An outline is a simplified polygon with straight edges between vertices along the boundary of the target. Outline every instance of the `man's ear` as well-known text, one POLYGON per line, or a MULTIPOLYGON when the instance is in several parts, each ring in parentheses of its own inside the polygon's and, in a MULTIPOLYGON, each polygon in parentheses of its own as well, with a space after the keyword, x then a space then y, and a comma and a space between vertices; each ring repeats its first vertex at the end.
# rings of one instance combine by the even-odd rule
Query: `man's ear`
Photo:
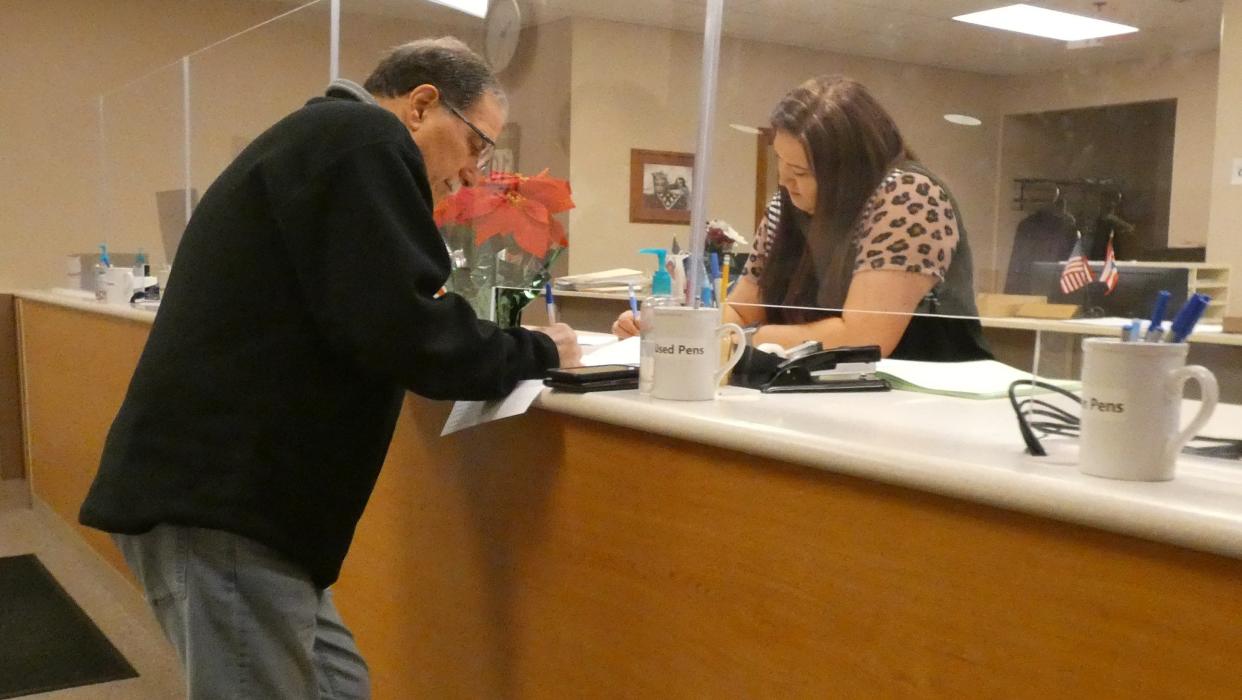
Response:
POLYGON ((408 118, 410 122, 409 127, 415 130, 420 127, 427 115, 428 111, 440 101, 440 95, 438 90, 435 86, 428 84, 423 84, 416 87, 407 94, 408 118))

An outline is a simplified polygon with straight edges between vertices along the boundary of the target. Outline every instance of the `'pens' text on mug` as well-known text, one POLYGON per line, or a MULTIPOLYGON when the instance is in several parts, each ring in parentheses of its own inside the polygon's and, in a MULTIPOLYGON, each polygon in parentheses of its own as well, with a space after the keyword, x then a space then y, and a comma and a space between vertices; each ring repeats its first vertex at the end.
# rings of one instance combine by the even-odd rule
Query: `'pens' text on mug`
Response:
POLYGON ((1083 399, 1084 408, 1091 411, 1095 411, 1103 413, 1116 413, 1120 414, 1125 412, 1125 406, 1123 402, 1106 402, 1100 401, 1094 398, 1083 399))
POLYGON ((655 348, 655 354, 670 355, 701 356, 706 354, 705 348, 698 346, 688 346, 677 344, 661 345, 657 344, 655 348))

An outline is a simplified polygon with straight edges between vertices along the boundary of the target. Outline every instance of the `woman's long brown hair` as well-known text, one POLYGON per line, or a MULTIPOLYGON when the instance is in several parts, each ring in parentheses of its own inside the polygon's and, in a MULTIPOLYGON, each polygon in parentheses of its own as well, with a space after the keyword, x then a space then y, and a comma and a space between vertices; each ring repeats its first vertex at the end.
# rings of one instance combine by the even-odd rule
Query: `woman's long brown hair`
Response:
POLYGON ((853 232, 868 199, 895 163, 915 159, 888 113, 860 83, 842 76, 822 76, 809 80, 788 93, 774 109, 770 119, 771 127, 796 137, 805 148, 817 185, 816 209, 805 227, 798 224, 799 215, 783 187, 780 191, 781 214, 759 283, 763 303, 768 306, 767 319, 775 323, 804 323, 830 316, 840 316, 840 311, 771 308, 781 306, 841 309, 852 278, 856 249, 853 232))

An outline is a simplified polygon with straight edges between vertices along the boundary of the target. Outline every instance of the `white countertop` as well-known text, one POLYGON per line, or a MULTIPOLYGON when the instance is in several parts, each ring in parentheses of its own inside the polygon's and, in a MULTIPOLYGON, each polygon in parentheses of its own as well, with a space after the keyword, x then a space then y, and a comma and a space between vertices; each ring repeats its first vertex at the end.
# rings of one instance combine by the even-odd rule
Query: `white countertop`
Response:
MULTIPOLYGON (((1174 481, 1155 483, 1113 481, 1078 473, 1072 443, 1062 442, 1058 456, 1037 458, 1026 455, 1008 400, 971 400, 907 392, 766 395, 732 386, 715 402, 683 402, 649 399, 633 391, 569 394, 544 390, 535 405, 544 409, 863 478, 1242 559, 1242 462, 1182 456, 1174 481)), ((1242 406, 1221 405, 1203 434, 1242 438, 1242 406)))
POLYGON ((12 294, 19 298, 61 306, 151 324, 154 320, 156 313, 155 309, 127 304, 110 304, 100 301, 80 298, 50 291, 36 290, 18 290, 12 294))
MULTIPOLYGON (((1175 481, 1155 483, 1113 481, 1080 474, 1073 463, 1072 445, 1061 443, 1060 457, 1035 458, 1025 455, 1012 411, 1006 399, 971 400, 908 392, 764 395, 754 391, 731 387, 713 402, 676 402, 641 397, 636 391, 606 392, 578 395, 543 391, 534 405, 543 409, 867 479, 1242 559, 1242 462, 1182 456, 1175 481)), ((18 291, 17 297, 148 323, 155 317, 153 311, 70 298, 48 292, 18 291)), ((1242 437, 1242 405, 1220 405, 1204 433, 1224 437, 1242 437)))

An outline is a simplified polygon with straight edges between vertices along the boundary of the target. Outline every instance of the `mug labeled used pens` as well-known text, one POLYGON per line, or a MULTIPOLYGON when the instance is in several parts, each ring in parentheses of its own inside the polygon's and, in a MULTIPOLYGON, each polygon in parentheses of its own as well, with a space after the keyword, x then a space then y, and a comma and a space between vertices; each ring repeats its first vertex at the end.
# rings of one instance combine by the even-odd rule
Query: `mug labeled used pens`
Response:
POLYGON ((653 352, 653 376, 652 396, 661 399, 690 400, 710 400, 715 398, 720 380, 740 359, 747 343, 742 327, 732 323, 720 324, 720 309, 707 307, 657 306, 651 309, 654 323, 650 332, 653 352), (733 348, 729 356, 723 360, 719 351, 720 339, 731 338, 733 348))
POLYGON ((1186 443, 1206 424, 1218 402, 1218 387, 1214 375, 1203 366, 1185 366, 1189 346, 1184 343, 1123 342, 1112 338, 1088 338, 1083 341, 1082 398, 1079 470, 1085 474, 1115 479, 1142 481, 1165 481, 1173 478, 1177 456, 1186 443), (1200 409, 1184 429, 1179 425, 1185 383, 1193 379, 1199 384, 1202 396, 1200 409))

